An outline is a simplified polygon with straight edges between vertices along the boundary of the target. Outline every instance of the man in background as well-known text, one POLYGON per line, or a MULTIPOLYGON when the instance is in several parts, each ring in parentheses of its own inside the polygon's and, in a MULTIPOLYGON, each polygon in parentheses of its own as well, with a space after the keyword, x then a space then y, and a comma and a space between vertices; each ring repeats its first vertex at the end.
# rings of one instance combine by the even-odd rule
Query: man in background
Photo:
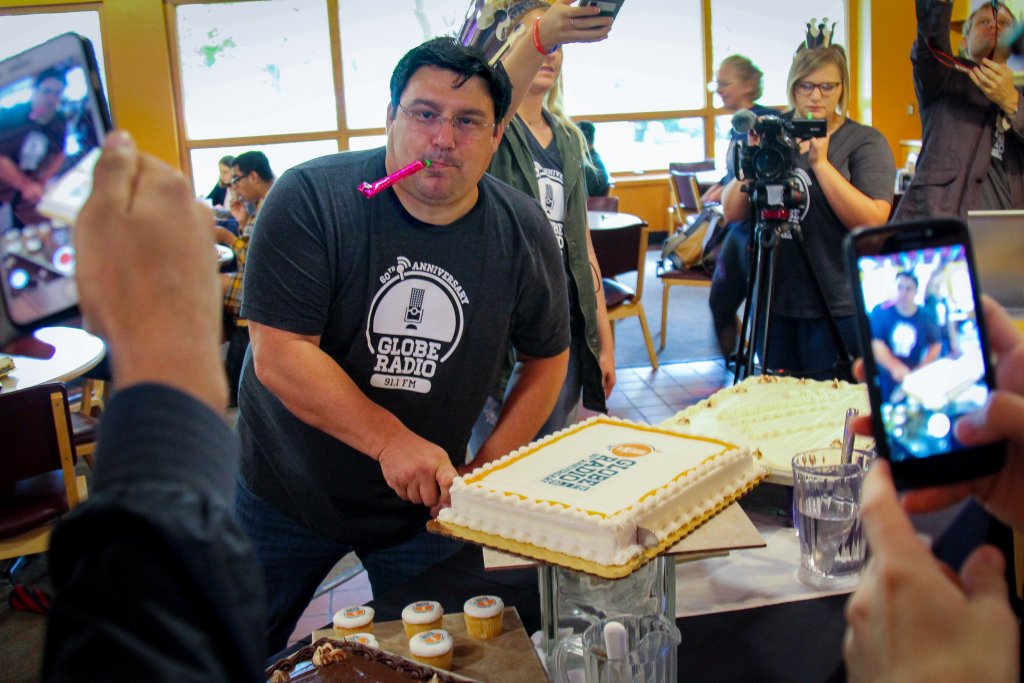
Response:
POLYGON ((0 228, 17 227, 42 222, 44 218, 34 209, 42 197, 45 184, 60 168, 65 158, 64 148, 68 125, 59 109, 66 83, 65 72, 55 69, 46 69, 35 78, 30 102, 0 111, 0 228), (6 218, 4 205, 9 205, 12 216, 6 218))
POLYGON ((972 1, 972 12, 963 26, 962 51, 970 61, 960 64, 951 56, 950 27, 953 0, 916 0, 917 36, 911 52, 915 87, 923 127, 922 146, 913 180, 894 214, 895 221, 935 216, 966 215, 969 210, 999 210, 1024 207, 1024 113, 1020 104, 1021 88, 1014 87, 1013 74, 1007 64, 1009 49, 1000 42, 1013 28, 1017 20, 1003 3, 972 1))
POLYGON ((265 153, 258 151, 250 151, 242 154, 232 160, 230 184, 236 196, 229 209, 238 222, 239 228, 237 237, 222 226, 215 229, 217 242, 230 247, 234 251, 236 271, 221 275, 224 288, 224 309, 228 347, 225 362, 229 385, 230 405, 236 405, 238 385, 245 353, 249 345, 249 333, 247 323, 240 315, 244 275, 248 246, 260 209, 276 179, 265 153), (250 214, 249 205, 254 207, 250 214))
POLYGON ((941 340, 939 328, 929 312, 918 306, 915 300, 918 289, 917 277, 910 271, 901 271, 896 275, 897 293, 895 300, 880 304, 869 314, 872 333, 872 350, 880 370, 880 386, 884 402, 888 400, 894 388, 900 384, 912 370, 934 361, 941 351, 941 340))

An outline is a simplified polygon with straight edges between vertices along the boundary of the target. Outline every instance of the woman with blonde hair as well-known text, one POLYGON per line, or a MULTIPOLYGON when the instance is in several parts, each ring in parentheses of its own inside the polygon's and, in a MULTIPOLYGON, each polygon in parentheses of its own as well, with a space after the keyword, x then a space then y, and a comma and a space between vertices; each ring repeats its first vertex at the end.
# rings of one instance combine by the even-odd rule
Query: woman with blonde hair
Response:
MULTIPOLYGON (((790 110, 781 116, 785 119, 824 119, 828 133, 823 137, 800 141, 795 173, 804 176, 808 187, 809 207, 800 224, 803 246, 820 283, 829 309, 823 310, 814 290, 814 281, 800 256, 795 239, 779 239, 766 358, 761 358, 764 370, 818 378, 834 377, 848 373, 829 332, 828 317, 832 316, 849 351, 857 351, 851 289, 846 277, 841 244, 847 232, 857 227, 884 224, 888 218, 894 190, 895 165, 892 152, 882 134, 847 117, 851 94, 845 50, 837 44, 797 50, 789 71, 787 90, 790 110)), ((748 180, 731 182, 723 194, 723 207, 728 220, 739 220, 750 212, 749 196, 739 190, 748 180)), ((750 144, 757 144, 756 135, 751 136, 750 144)))
MULTIPOLYGON (((601 31, 607 35, 608 20, 597 16, 596 8, 526 0, 531 6, 522 16, 523 36, 505 61, 514 85, 513 103, 520 102, 507 120, 504 136, 488 170, 492 175, 537 199, 549 218, 566 266, 571 337, 569 366, 566 379, 554 409, 537 436, 542 436, 577 422, 580 402, 590 410, 605 412, 605 400, 615 384, 614 350, 610 323, 607 316, 600 272, 590 238, 586 213, 587 192, 583 167, 588 152, 584 135, 565 113, 561 73, 563 49, 546 41, 546 25, 558 22, 564 28, 563 35, 601 31), (517 48, 529 52, 534 59, 543 58, 531 81, 520 82, 508 60, 515 58, 517 48)), ((515 379, 511 363, 496 385, 495 394, 478 421, 471 446, 481 443, 496 423, 506 386, 515 379)))

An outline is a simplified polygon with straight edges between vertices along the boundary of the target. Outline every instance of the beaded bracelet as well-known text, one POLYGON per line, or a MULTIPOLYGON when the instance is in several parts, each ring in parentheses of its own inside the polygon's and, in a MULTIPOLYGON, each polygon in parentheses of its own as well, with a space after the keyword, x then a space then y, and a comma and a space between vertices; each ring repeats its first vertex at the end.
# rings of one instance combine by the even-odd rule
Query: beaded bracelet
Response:
POLYGON ((537 17, 534 22, 532 31, 534 44, 539 53, 545 56, 554 52, 560 47, 557 43, 549 50, 545 50, 540 38, 539 29, 540 17, 537 17))

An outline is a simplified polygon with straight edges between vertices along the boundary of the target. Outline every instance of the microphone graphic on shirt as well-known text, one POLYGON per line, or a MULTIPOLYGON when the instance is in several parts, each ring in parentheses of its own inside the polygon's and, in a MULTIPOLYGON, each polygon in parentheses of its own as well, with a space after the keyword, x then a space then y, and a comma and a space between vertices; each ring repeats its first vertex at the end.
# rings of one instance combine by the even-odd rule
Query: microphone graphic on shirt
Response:
POLYGON ((419 324, 422 323, 424 294, 425 294, 425 289, 413 287, 411 291, 409 302, 406 308, 404 319, 406 323, 406 329, 417 329, 419 324))

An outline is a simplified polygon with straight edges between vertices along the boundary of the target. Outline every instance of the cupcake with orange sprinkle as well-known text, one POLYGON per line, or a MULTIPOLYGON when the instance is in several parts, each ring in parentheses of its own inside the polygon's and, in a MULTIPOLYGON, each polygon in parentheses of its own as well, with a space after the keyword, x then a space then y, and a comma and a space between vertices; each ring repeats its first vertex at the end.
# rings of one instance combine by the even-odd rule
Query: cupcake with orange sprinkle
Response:
POLYGON ((408 605, 403 609, 402 618, 406 636, 411 638, 419 633, 430 630, 441 629, 443 614, 443 607, 437 601, 418 601, 408 605))
POLYGON ((446 630, 436 629, 421 632, 411 637, 409 643, 409 648, 413 659, 421 663, 441 669, 450 670, 452 665, 454 640, 446 630))
POLYGON ((373 633, 374 608, 366 606, 355 606, 345 608, 335 613, 333 619, 333 626, 336 635, 341 638, 358 633, 373 633))
POLYGON ((504 604, 500 597, 488 595, 482 595, 471 598, 465 602, 463 611, 467 632, 471 638, 485 640, 493 638, 501 634, 503 629, 503 622, 504 604))

